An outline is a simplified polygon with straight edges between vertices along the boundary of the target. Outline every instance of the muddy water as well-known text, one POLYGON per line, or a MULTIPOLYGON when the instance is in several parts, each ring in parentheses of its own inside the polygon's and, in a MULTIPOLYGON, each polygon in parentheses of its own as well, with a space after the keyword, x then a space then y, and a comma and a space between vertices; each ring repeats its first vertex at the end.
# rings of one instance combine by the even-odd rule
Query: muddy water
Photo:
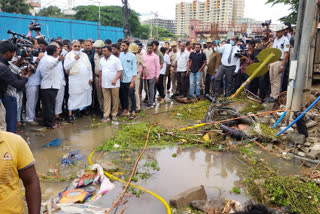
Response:
MULTIPOLYGON (((197 148, 180 149, 176 148, 167 148, 165 149, 150 149, 144 154, 147 159, 157 160, 160 170, 155 172, 149 179, 145 180, 140 179, 136 184, 141 186, 161 196, 164 200, 169 201, 170 198, 192 187, 196 187, 202 185, 205 187, 208 197, 209 198, 220 195, 229 199, 233 199, 242 202, 248 201, 244 195, 236 195, 229 192, 235 185, 239 184, 241 180, 240 171, 242 167, 235 157, 234 153, 222 153, 202 150, 197 148), (178 154, 176 158, 172 157, 174 153, 178 154)), ((128 200, 126 213, 153 214, 161 214, 166 213, 166 210, 161 202, 149 194, 145 193, 138 198, 132 197, 128 200)), ((94 203, 96 205, 110 207, 113 201, 117 198, 121 191, 122 184, 117 183, 115 189, 101 198, 100 200, 94 203)), ((123 206, 118 209, 121 210, 123 206)))
MULTIPOLYGON (((136 184, 142 186, 159 195, 167 201, 173 196, 189 188, 204 185, 209 198, 220 194, 229 199, 234 199, 244 203, 247 199, 243 194, 239 195, 234 195, 229 192, 234 186, 238 186, 241 182, 241 174, 245 169, 236 158, 237 155, 232 153, 222 153, 203 150, 196 148, 183 149, 171 148, 163 149, 150 149, 146 151, 145 158, 157 161, 161 171, 154 171, 152 176, 146 180, 139 180, 136 184), (176 158, 172 157, 173 152, 178 154, 176 158)), ((88 165, 87 158, 91 151, 104 142, 104 140, 112 137, 119 128, 119 125, 109 125, 99 128, 88 128, 92 121, 88 116, 77 120, 74 125, 66 124, 61 129, 40 132, 29 127, 24 129, 22 135, 29 144, 36 160, 36 167, 39 174, 47 174, 50 168, 58 169, 59 176, 68 176, 75 174, 88 165), (60 165, 63 155, 77 149, 85 158, 79 162, 76 166, 67 168, 60 165), (58 147, 45 148, 42 146, 57 138, 62 139, 62 145, 58 147)), ((145 116, 140 116, 132 122, 148 121, 151 123, 157 123, 164 127, 171 128, 175 128, 190 125, 188 122, 169 119, 169 115, 168 111, 177 105, 172 102, 167 103, 167 104, 155 109, 145 111, 145 116)), ((163 204, 152 196, 144 192, 139 198, 134 197, 130 197, 127 204, 128 208, 125 213, 139 214, 148 213, 158 214, 166 213, 163 204)), ((71 181, 61 182, 53 182, 41 181, 41 189, 44 201, 64 190, 69 185, 71 181)), ((119 183, 115 182, 116 188, 93 204, 103 207, 110 207, 112 203, 118 196, 122 190, 123 185, 119 183)), ((146 160, 141 160, 141 165, 146 160)))

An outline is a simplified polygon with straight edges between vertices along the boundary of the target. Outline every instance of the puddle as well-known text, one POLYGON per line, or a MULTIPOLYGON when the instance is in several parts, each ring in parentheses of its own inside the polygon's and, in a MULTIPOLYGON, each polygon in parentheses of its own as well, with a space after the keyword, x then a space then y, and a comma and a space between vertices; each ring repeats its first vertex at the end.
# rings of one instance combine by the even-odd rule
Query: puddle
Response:
MULTIPOLYGON (((242 188, 240 196, 229 192, 234 186, 241 187, 242 173, 246 171, 244 167, 236 158, 238 154, 225 152, 225 153, 208 151, 197 148, 180 149, 176 148, 165 148, 163 149, 148 149, 144 155, 145 159, 141 160, 140 166, 147 159, 156 160, 160 169, 159 171, 153 171, 153 175, 149 179, 145 180, 140 179, 135 184, 143 187, 157 194, 168 202, 170 198, 192 187, 204 185, 209 199, 220 194, 225 198, 239 201, 243 203, 248 200, 242 188), (171 157, 175 153, 178 157, 171 157)), ((88 128, 92 122, 89 116, 76 120, 74 125, 69 124, 59 129, 41 132, 37 131, 33 131, 31 127, 26 127, 21 135, 30 143, 30 147, 36 160, 36 168, 39 174, 46 175, 51 166, 59 171, 60 176, 68 176, 75 174, 88 165, 87 159, 89 154, 99 145, 103 143, 105 139, 110 139, 115 133, 119 129, 119 125, 109 125, 99 128, 88 128), (79 162, 76 166, 67 168, 60 165, 63 155, 77 149, 85 158, 79 162), (42 146, 57 138, 62 139, 62 145, 58 147, 46 148, 42 146)), ((143 121, 147 121, 151 123, 156 123, 166 128, 175 128, 189 125, 186 121, 170 119, 168 111, 178 105, 173 102, 169 102, 165 105, 162 105, 154 109, 146 110, 144 114, 133 121, 123 121, 119 123, 138 123, 143 121)), ((133 197, 129 198, 128 204, 123 205, 128 207, 125 213, 154 214, 162 214, 167 212, 161 202, 147 193, 143 193, 139 198, 133 197)), ((41 181, 41 185, 42 197, 44 201, 62 191, 69 185, 71 181, 61 182, 53 182, 41 181)), ((115 181, 116 187, 112 192, 108 193, 93 204, 104 207, 110 207, 122 191, 123 185, 115 181)), ((270 158, 274 163, 279 164, 279 169, 285 166, 286 170, 290 164, 280 166, 279 158, 270 158)))

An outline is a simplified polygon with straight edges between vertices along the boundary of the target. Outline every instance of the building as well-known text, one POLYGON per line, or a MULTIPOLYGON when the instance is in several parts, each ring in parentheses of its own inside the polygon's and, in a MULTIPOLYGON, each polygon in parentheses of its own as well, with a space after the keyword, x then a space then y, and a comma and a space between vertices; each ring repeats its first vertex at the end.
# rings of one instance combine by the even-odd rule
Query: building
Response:
POLYGON ((35 15, 35 8, 41 8, 41 0, 26 0, 26 4, 27 3, 31 6, 30 13, 33 15, 35 15))
POLYGON ((191 3, 187 3, 183 2, 176 4, 176 16, 177 34, 178 36, 189 35, 191 28, 190 24, 192 20, 197 20, 202 23, 206 25, 213 23, 228 24, 235 23, 237 19, 244 17, 244 4, 245 0, 213 0, 199 1, 195 0, 191 3))
POLYGON ((175 20, 171 20, 165 19, 153 18, 155 19, 150 19, 143 21, 142 22, 143 25, 151 25, 160 27, 166 29, 174 34, 176 34, 176 22, 175 20))

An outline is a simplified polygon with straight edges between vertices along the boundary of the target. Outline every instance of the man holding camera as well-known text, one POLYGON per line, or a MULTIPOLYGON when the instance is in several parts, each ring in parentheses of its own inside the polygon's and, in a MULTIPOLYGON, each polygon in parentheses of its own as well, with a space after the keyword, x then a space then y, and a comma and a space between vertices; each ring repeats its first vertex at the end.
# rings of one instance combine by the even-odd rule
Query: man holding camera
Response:
POLYGON ((240 67, 240 58, 236 56, 238 55, 236 53, 240 51, 240 49, 237 44, 239 41, 238 37, 233 36, 230 41, 230 44, 226 44, 221 47, 215 47, 215 51, 222 53, 221 64, 217 72, 215 77, 213 91, 214 89, 214 96, 217 97, 220 95, 220 90, 221 82, 223 79, 224 74, 226 77, 226 83, 225 94, 227 97, 231 95, 233 88, 232 82, 233 78, 233 75, 239 71, 240 67))
POLYGON ((13 109, 17 109, 11 106, 14 105, 15 97, 7 96, 5 94, 7 90, 8 84, 19 90, 22 90, 27 82, 31 74, 31 69, 27 68, 27 73, 21 76, 15 75, 17 74, 12 73, 9 67, 9 62, 13 57, 16 53, 16 46, 8 41, 2 41, 0 44, 0 130, 6 130, 10 131, 15 132, 16 122, 16 116, 11 118, 10 115, 14 114, 10 114, 13 109), (6 114, 5 112, 9 112, 6 114), (8 123, 8 128, 7 126, 8 123))

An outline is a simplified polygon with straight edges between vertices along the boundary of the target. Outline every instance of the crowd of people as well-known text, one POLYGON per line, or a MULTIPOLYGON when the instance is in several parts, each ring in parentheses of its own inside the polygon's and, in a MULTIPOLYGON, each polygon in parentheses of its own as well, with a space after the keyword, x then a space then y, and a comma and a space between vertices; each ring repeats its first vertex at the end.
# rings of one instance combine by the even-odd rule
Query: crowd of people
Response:
POLYGON ((261 77, 256 78, 247 86, 248 90, 267 102, 275 102, 278 98, 281 91, 286 89, 288 70, 289 49, 293 44, 294 32, 286 25, 280 24, 271 31, 267 26, 260 40, 241 38, 234 36, 229 40, 213 41, 210 37, 204 44, 194 41, 179 41, 166 42, 162 48, 156 40, 145 44, 138 40, 132 41, 119 39, 115 44, 108 39, 104 41, 100 40, 82 39, 71 41, 58 38, 48 44, 43 37, 30 38, 34 48, 39 51, 38 55, 33 57, 33 63, 25 67, 26 59, 17 53, 17 47, 10 41, 1 41, 0 46, 0 128, 15 133, 23 121, 29 126, 39 126, 38 118, 42 118, 42 125, 50 129, 58 128, 61 121, 65 119, 71 124, 79 114, 97 114, 101 116, 102 122, 115 121, 120 116, 126 116, 133 120, 144 105, 146 109, 154 107, 157 99, 160 105, 165 102, 166 95, 173 99, 178 97, 193 100, 200 99, 201 95, 211 96, 215 97, 232 95, 248 77, 245 70, 249 65, 258 61, 257 56, 264 48, 278 48, 282 53, 281 59, 269 65, 269 72, 261 77))

